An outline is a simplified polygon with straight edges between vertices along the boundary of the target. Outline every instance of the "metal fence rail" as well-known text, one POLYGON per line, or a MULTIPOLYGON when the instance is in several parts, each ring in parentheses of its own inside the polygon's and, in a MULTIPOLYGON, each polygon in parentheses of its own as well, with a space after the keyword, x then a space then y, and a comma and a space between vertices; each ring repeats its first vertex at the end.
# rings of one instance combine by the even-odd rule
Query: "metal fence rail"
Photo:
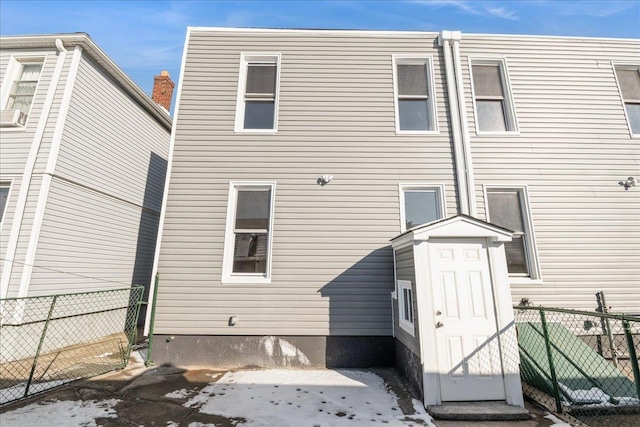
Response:
POLYGON ((143 292, 142 285, 129 288, 82 293, 66 294, 21 298, 0 299, 0 405, 24 398, 79 379, 97 375, 126 366, 136 337, 136 328, 143 292))
POLYGON ((568 414, 591 426, 640 426, 640 373, 637 356, 640 344, 640 317, 617 315, 543 307, 515 306, 514 310, 518 334, 518 343, 521 362, 521 375, 524 382, 552 398, 557 412, 568 414))

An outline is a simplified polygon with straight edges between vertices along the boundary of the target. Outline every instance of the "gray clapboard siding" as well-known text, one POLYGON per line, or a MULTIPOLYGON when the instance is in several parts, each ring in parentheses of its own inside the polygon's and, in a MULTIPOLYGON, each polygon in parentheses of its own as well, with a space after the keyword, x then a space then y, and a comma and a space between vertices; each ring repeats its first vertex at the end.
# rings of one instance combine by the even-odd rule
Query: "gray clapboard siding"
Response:
POLYGON ((160 286, 155 332, 176 334, 283 335, 391 335, 391 308, 388 297, 393 288, 393 264, 389 240, 400 232, 398 182, 433 182, 445 184, 448 211, 456 213, 453 167, 444 94, 446 85, 436 70, 436 91, 440 135, 395 135, 392 69, 392 54, 433 55, 435 70, 442 68, 440 53, 433 46, 434 34, 358 35, 349 39, 327 32, 239 32, 192 31, 188 44, 176 123, 175 149, 159 261, 160 286), (220 284, 229 181, 276 181, 273 245, 272 282, 267 285, 224 285, 220 284), (281 52, 278 130, 276 135, 233 134, 240 56, 241 52, 281 52), (321 174, 333 174, 334 180, 323 188, 315 183, 321 174), (226 326, 230 315, 238 315, 238 324, 233 328, 226 326))
POLYGON ((86 185, 96 190, 147 208, 159 212, 161 205, 165 168, 164 161, 168 153, 166 129, 146 112, 88 57, 82 56, 74 86, 74 91, 64 129, 63 138, 55 173, 72 181, 86 185))
MULTIPOLYGON (((129 286, 133 279, 136 263, 146 264, 149 271, 153 251, 139 252, 142 247, 153 248, 158 217, 155 213, 155 222, 143 217, 140 207, 107 196, 58 178, 53 178, 39 241, 29 292, 33 295, 90 291, 129 286)), ((147 281, 151 273, 146 271, 147 281)))
POLYGON ((635 40, 548 38, 505 36, 496 37, 465 35, 461 44, 478 207, 481 216, 485 214, 482 184, 527 185, 543 281, 541 285, 512 285, 514 302, 526 296, 535 304, 570 307, 591 310, 596 306, 595 292, 604 290, 612 309, 619 312, 640 312, 640 200, 636 192, 626 192, 617 183, 628 176, 637 176, 640 159, 640 144, 630 136, 611 63, 640 63, 640 42, 635 40), (475 132, 467 56, 479 57, 494 54, 505 55, 507 61, 520 134, 499 137, 479 136, 475 132))
POLYGON ((400 311, 399 304, 399 296, 392 301, 394 312, 394 316, 393 320, 395 337, 407 347, 411 352, 420 358, 420 343, 418 321, 420 314, 417 309, 416 292, 416 284, 413 245, 396 251, 395 255, 396 265, 396 276, 397 280, 406 280, 412 282, 413 297, 414 322, 415 328, 413 337, 400 327, 399 322, 400 311))

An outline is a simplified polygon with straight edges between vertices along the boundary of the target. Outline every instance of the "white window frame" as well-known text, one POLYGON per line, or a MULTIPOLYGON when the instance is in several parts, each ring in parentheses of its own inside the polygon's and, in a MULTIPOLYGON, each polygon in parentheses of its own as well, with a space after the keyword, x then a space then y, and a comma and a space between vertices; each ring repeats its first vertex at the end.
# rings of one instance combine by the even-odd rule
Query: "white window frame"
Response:
POLYGON ((415 336, 415 325, 416 321, 415 316, 415 295, 411 281, 403 280, 397 280, 398 296, 398 316, 400 328, 412 336, 415 336), (405 306, 408 302, 405 300, 404 291, 406 288, 411 294, 411 300, 410 311, 412 319, 411 320, 404 318, 405 310, 405 306))
POLYGON ((617 74, 617 70, 635 70, 640 73, 640 64, 618 63, 613 63, 612 61, 612 66, 616 83, 619 93, 622 104, 623 109, 629 132, 630 137, 635 139, 640 137, 640 133, 634 134, 629 116, 628 116, 626 107, 627 101, 625 101, 617 74))
POLYGON ((0 187, 8 187, 9 189, 8 191, 6 204, 3 212, 0 212, 0 230, 2 230, 5 220, 11 198, 11 195, 13 187, 13 180, 11 179, 4 179, 0 177, 0 187))
POLYGON ((407 231, 406 226, 405 197, 405 191, 414 191, 435 192, 437 195, 437 199, 439 203, 440 218, 444 218, 446 214, 445 193, 445 188, 444 184, 438 183, 399 183, 400 220, 400 229, 401 233, 407 231))
POLYGON ((524 244, 525 254, 529 271, 529 275, 519 274, 509 274, 509 279, 511 284, 542 284, 542 278, 541 274, 535 235, 529 201, 528 190, 527 185, 512 185, 490 184, 483 184, 483 192, 485 211, 487 222, 491 222, 489 211, 488 194, 491 190, 518 191, 521 210, 523 216, 524 236, 525 234, 524 244))
POLYGON ((271 283, 271 273, 272 253, 274 210, 276 183, 272 182, 236 181, 231 181, 229 185, 229 191, 225 234, 222 273, 221 283, 248 284, 267 284, 271 283), (233 273, 235 237, 234 231, 237 203, 237 197, 238 189, 249 188, 249 187, 256 188, 270 189, 271 193, 269 219, 268 242, 268 249, 265 273, 233 273))
POLYGON ((278 125, 278 113, 281 65, 281 53, 276 53, 258 52, 260 53, 241 52, 236 109, 234 132, 239 133, 248 133, 271 134, 277 133, 278 125), (276 64, 276 82, 274 98, 274 120, 273 129, 244 129, 245 107, 245 94, 248 68, 250 64, 276 64))
POLYGON ((46 57, 42 55, 22 55, 18 56, 11 56, 8 63, 2 83, 0 86, 0 110, 6 110, 8 105, 11 91, 14 83, 22 69, 22 64, 29 63, 41 63, 42 67, 34 93, 34 96, 28 111, 24 112, 27 116, 27 121, 24 126, 6 127, 0 127, 1 132, 13 132, 17 131, 24 132, 31 117, 32 109, 42 81, 42 75, 44 71, 45 61, 46 57))
POLYGON ((437 103, 434 78, 433 65, 433 59, 431 55, 420 57, 413 55, 392 55, 392 71, 393 77, 394 99, 395 118, 396 134, 401 135, 435 135, 439 134, 439 130, 437 112, 437 103), (397 65, 425 65, 427 73, 427 100, 429 119, 434 128, 427 130, 400 130, 399 102, 397 68, 397 65))
POLYGON ((519 135, 519 129, 515 105, 509 75, 507 61, 506 57, 501 56, 499 57, 468 57, 469 73, 473 105, 476 134, 480 136, 487 135, 487 136, 504 135, 519 135), (485 131, 479 130, 479 126, 475 91, 473 79, 473 65, 498 66, 500 73, 501 82, 504 95, 504 110, 506 131, 485 131))

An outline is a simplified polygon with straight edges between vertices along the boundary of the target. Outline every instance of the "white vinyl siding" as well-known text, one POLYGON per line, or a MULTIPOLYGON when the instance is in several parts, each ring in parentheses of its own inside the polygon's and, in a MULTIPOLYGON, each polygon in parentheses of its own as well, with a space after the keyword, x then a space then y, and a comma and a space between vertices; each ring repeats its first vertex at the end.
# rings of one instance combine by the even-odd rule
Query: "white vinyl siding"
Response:
POLYGON ((278 86, 280 70, 280 54, 255 54, 243 53, 241 56, 238 86, 238 98, 236 108, 236 115, 235 132, 275 132, 277 128, 278 94, 278 86))
POLYGON ((506 61, 502 60, 475 59, 471 59, 472 78, 472 84, 474 96, 474 107, 477 129, 478 133, 509 132, 517 132, 517 124, 514 106, 509 83, 506 61))
POLYGON ((400 214, 401 232, 419 225, 440 219, 444 217, 446 211, 445 206, 444 185, 440 184, 401 183, 399 186, 400 200, 400 214))
MULTIPOLYGON (((637 175, 640 156, 638 141, 630 136, 613 64, 628 64, 630 58, 640 58, 640 43, 636 40, 522 36, 496 36, 466 34, 461 45, 461 57, 503 56, 508 59, 510 83, 517 105, 519 136, 515 139, 508 133, 488 137, 476 135, 473 111, 468 110, 478 213, 480 218, 487 218, 482 188, 486 183, 510 189, 515 183, 526 185, 533 225, 542 282, 536 283, 526 279, 511 286, 514 304, 526 297, 535 304, 592 310, 596 302, 594 293, 604 290, 609 304, 615 312, 637 312, 640 305, 640 270, 632 260, 640 259, 640 227, 637 192, 619 187, 618 182, 637 175)), ((472 103, 471 76, 467 61, 463 61, 463 77, 466 99, 472 103)))
POLYGON ((222 279, 222 283, 269 283, 271 278, 271 251, 273 227, 273 215, 275 192, 275 183, 253 183, 231 182, 230 186, 227 219, 227 229, 225 236, 224 270, 222 279))
POLYGON ((435 94, 433 80, 433 70, 431 57, 425 58, 412 58, 394 55, 393 60, 396 124, 396 133, 423 133, 438 132, 437 122, 435 94))
POLYGON ((617 78, 625 107, 626 114, 632 136, 640 136, 640 66, 632 67, 616 66, 616 70, 617 78))
MULTIPOLYGON (((209 30, 192 30, 188 41, 175 132, 175 145, 158 271, 161 277, 155 326, 156 333, 232 335, 283 335, 390 336, 392 332, 390 294, 394 290, 393 256, 388 240, 399 233, 398 182, 442 182, 446 187, 447 209, 456 212, 455 182, 443 80, 434 78, 440 134, 430 136, 426 145, 423 135, 396 135, 392 55, 401 54, 421 58, 432 55, 434 69, 439 70, 444 62, 437 47, 425 42, 425 35, 401 32, 376 34, 354 32, 352 37, 329 31, 283 31, 209 30), (275 205, 271 284, 221 285, 229 181, 277 181, 277 198, 275 205), (242 132, 234 133, 240 54, 258 51, 281 51, 277 134, 242 132), (316 182, 321 175, 333 175, 333 180, 323 187, 316 182), (235 327, 227 326, 231 315, 239 316, 235 327)), ((432 33, 427 36, 435 40, 438 34, 432 33)))

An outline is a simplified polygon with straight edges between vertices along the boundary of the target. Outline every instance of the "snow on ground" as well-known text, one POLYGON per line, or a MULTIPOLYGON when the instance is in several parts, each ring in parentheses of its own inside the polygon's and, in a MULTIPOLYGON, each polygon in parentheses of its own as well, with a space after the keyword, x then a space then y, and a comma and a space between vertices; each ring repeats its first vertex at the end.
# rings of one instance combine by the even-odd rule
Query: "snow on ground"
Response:
MULTIPOLYGON (((0 405, 22 398, 25 394, 27 386, 27 382, 23 382, 7 388, 0 389, 0 405)), ((68 380, 57 380, 45 382, 33 382, 30 389, 31 394, 48 390, 73 381, 72 378, 68 380)))
POLYGON ((113 408, 121 400, 117 399, 109 399, 107 400, 97 401, 93 400, 87 401, 59 401, 55 400, 41 403, 34 403, 12 411, 3 414, 1 423, 2 427, 19 427, 44 425, 52 427, 96 427, 96 418, 114 418, 118 416, 113 408))
POLYGON ((571 425, 566 423, 552 414, 548 413, 544 418, 546 418, 550 420, 555 423, 550 427, 571 427, 571 425))
POLYGON ((183 406, 197 408, 202 412, 227 417, 243 417, 247 422, 237 425, 245 427, 264 427, 269 426, 298 427, 303 419, 305 425, 316 427, 330 427, 339 426, 360 427, 382 425, 391 427, 398 426, 432 426, 431 419, 419 401, 414 401, 415 414, 406 417, 398 407, 396 395, 387 389, 383 380, 373 373, 348 370, 265 370, 229 372, 217 381, 202 389, 199 394, 187 401, 183 406))

